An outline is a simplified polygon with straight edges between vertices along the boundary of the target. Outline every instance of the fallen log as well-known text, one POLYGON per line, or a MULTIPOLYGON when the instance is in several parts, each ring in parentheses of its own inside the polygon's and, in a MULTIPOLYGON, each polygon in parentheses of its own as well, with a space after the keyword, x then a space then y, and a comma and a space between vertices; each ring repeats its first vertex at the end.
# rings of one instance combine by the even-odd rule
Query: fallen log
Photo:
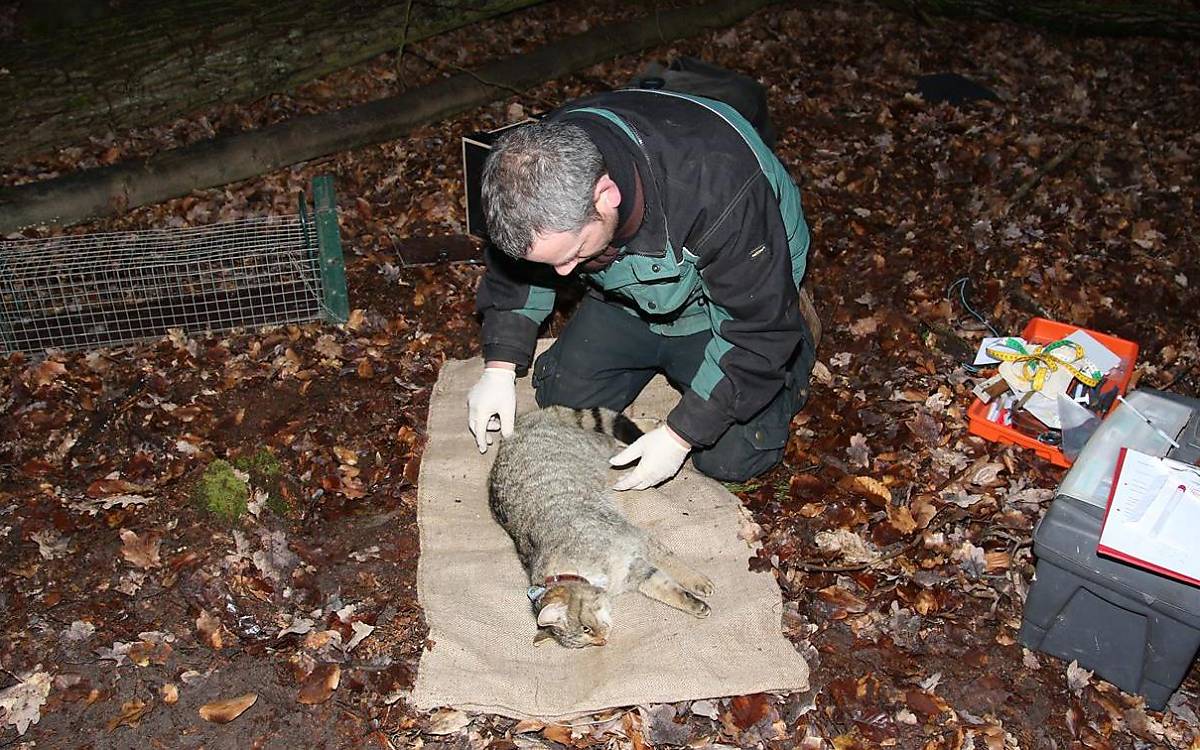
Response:
POLYGON ((156 203, 197 190, 235 182, 318 157, 398 138, 419 126, 441 120, 511 93, 582 69, 602 61, 734 23, 777 0, 720 0, 705 5, 664 11, 646 18, 593 29, 520 56, 498 61, 392 97, 328 113, 295 118, 276 125, 168 151, 143 160, 130 161, 0 191, 0 235, 38 223, 73 223, 83 219, 113 215, 129 208, 156 203))
POLYGON ((1084 36, 1149 36, 1182 39, 1200 39, 1200 9, 1190 0, 1091 0, 1083 2, 1076 0, 877 0, 881 4, 896 10, 914 14, 926 24, 932 16, 1010 21, 1037 26, 1054 32, 1084 36))
POLYGON ((0 162, 79 142, 112 129, 150 126, 220 103, 247 101, 290 89, 334 71, 437 34, 537 3, 542 0, 387 0, 383 2, 349 3, 339 0, 312 0, 302 3, 280 0, 177 0, 161 3, 90 3, 98 7, 82 22, 72 23, 71 11, 82 12, 78 0, 44 0, 26 4, 28 15, 38 14, 37 23, 28 22, 19 40, 0 42, 0 101, 22 104, 0 109, 0 162))

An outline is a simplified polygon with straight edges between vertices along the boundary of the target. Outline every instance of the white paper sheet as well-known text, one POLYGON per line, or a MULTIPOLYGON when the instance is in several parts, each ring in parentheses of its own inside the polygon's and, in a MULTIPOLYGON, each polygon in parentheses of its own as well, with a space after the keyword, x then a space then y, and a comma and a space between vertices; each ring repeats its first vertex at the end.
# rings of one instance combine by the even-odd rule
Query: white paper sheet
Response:
POLYGON ((1121 358, 1085 331, 1081 330, 1076 330, 1065 339, 1081 346, 1084 351, 1085 357, 1091 361, 1102 374, 1106 374, 1121 363, 1121 358))
POLYGON ((1194 554, 1194 541, 1200 533, 1200 469, 1168 458, 1158 458, 1127 448, 1099 543, 1103 551, 1119 557, 1124 556, 1172 571, 1192 580, 1200 580, 1200 555, 1194 554))
POLYGON ((1025 340, 1018 337, 986 337, 982 340, 973 363, 976 366, 995 364, 1000 361, 988 355, 986 350, 994 346, 999 342, 1012 338, 1028 346, 1028 344, 1025 340))

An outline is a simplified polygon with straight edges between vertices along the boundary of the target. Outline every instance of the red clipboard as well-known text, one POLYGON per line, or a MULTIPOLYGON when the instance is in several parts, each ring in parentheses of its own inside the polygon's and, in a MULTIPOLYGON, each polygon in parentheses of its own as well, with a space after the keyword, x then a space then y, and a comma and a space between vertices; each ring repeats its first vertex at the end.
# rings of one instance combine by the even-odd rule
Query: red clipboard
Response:
MULTIPOLYGON (((1200 580, 1190 577, 1148 561, 1143 560, 1098 542, 1097 547, 1097 553, 1159 574, 1200 587, 1200 580)), ((1126 454, 1128 448, 1122 447, 1120 451, 1112 479, 1112 483, 1100 532, 1101 539, 1108 518, 1117 489, 1126 454)))

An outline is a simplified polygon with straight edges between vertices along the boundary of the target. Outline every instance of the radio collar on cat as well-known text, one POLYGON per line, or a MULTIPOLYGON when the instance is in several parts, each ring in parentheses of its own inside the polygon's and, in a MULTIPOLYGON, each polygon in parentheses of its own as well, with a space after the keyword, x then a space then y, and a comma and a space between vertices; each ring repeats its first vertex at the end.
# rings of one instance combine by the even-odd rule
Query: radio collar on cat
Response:
POLYGON ((575 574, 560 574, 546 577, 542 585, 530 586, 527 592, 529 599, 536 604, 550 587, 560 583, 573 582, 585 583, 602 590, 607 588, 607 577, 601 576, 591 579, 575 574))

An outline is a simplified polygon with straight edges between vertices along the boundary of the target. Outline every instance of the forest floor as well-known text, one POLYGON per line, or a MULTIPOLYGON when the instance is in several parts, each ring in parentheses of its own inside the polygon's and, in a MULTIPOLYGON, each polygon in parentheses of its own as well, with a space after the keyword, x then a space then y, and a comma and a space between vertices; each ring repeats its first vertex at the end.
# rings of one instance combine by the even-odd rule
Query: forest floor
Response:
MULTIPOLYGON (((1149 39, 1073 39, 1004 24, 939 21, 933 26, 868 5, 836 2, 774 6, 731 28, 599 66, 388 142, 66 230, 70 233, 195 225, 271 213, 290 214, 312 176, 332 173, 338 190, 352 317, 344 328, 308 324, 190 338, 182 334, 115 350, 0 358, 0 655, 1 747, 76 748, 641 748, 650 746, 812 748, 1200 748, 1200 683, 1194 670, 1165 713, 1058 659, 1025 650, 1015 639, 1034 570, 1030 536, 1064 472, 1030 452, 983 441, 966 431, 974 375, 961 366, 985 331, 948 287, 968 277, 967 300, 1000 331, 1013 334, 1038 315, 1137 341, 1139 385, 1200 396, 1200 181, 1200 74, 1192 45, 1149 39), (473 262, 409 265, 400 253, 418 237, 450 240, 464 233, 460 137, 629 80, 648 61, 680 54, 701 56, 768 82, 780 156, 798 179, 813 237, 808 282, 826 326, 811 398, 796 419, 783 466, 735 490, 759 526, 751 568, 773 572, 786 600, 782 628, 812 664, 812 691, 616 709, 574 729, 447 710, 425 715, 406 702, 427 632, 416 596, 416 482, 429 394, 443 361, 480 354, 473 293, 482 269, 473 262), (246 467, 261 495, 237 524, 212 516, 192 499, 203 471, 218 458, 246 467), (999 100, 953 106, 927 103, 914 94, 918 75, 957 72, 994 89, 999 100), (248 695, 257 702, 227 724, 204 720, 198 711, 237 712, 216 702, 248 695)), ((116 133, 0 169, 2 184, 26 182, 378 97, 634 12, 609 0, 541 6, 424 42, 252 105, 231 105, 156 128, 116 133)))

